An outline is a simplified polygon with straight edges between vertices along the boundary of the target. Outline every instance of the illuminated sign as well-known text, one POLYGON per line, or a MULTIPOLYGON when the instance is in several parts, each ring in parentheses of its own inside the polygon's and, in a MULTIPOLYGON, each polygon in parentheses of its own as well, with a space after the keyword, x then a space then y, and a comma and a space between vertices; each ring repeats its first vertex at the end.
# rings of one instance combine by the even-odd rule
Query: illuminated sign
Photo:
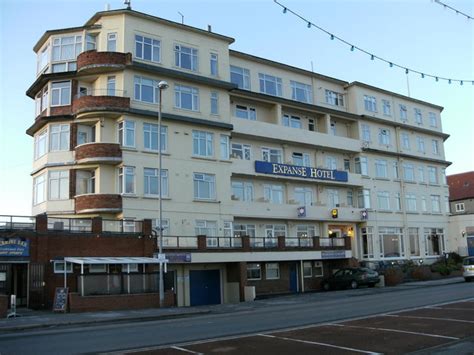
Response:
POLYGON ((0 256, 9 257, 25 257, 29 256, 29 240, 23 240, 16 238, 7 238, 9 239, 0 240, 0 256))
POLYGON ((255 172, 260 173, 294 177, 311 179, 344 182, 348 182, 348 173, 345 171, 332 170, 290 165, 260 161, 255 161, 255 172))

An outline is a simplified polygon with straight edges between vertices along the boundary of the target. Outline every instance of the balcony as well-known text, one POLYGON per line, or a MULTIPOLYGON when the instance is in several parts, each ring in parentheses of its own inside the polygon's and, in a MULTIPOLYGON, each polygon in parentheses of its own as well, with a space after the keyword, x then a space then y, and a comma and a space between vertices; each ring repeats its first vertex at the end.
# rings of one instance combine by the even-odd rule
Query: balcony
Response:
POLYGON ((122 162, 122 151, 119 144, 109 143, 99 143, 94 142, 90 143, 87 143, 76 146, 75 151, 75 157, 77 164, 84 164, 94 162, 99 162, 102 164, 116 164, 122 162))
POLYGON ((117 194, 86 194, 82 195, 77 195, 74 197, 75 203, 75 211, 77 214, 94 213, 118 213, 122 211, 122 199, 121 195, 117 194))
POLYGON ((130 109, 130 99, 127 95, 126 91, 103 89, 90 90, 87 94, 79 94, 74 97, 72 107, 72 112, 77 114, 94 111, 124 111, 130 109))
POLYGON ((132 62, 132 53, 106 52, 98 52, 95 50, 90 50, 82 53, 78 55, 77 60, 77 71, 80 73, 94 74, 101 73, 109 71, 123 70, 126 66, 132 62))

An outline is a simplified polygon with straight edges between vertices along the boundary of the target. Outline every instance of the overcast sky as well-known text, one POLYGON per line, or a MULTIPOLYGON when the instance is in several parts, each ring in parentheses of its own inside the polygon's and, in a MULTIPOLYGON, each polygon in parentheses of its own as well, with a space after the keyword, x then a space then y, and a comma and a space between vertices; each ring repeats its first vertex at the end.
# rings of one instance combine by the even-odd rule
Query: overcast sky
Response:
MULTIPOLYGON (((349 42, 374 54, 409 68, 434 75, 456 79, 474 80, 474 20, 468 20, 430 0, 385 1, 381 0, 331 0, 326 1, 280 0, 286 5, 315 23, 349 42)), ((179 22, 183 13, 185 24, 205 29, 209 23, 213 31, 235 38, 233 49, 310 70, 312 62, 315 72, 347 81, 359 81, 401 94, 407 95, 407 81, 404 71, 390 67, 384 63, 376 61, 335 41, 314 28, 308 29, 305 24, 288 13, 283 15, 280 7, 271 0, 213 0, 164 1, 160 0, 132 0, 132 9, 179 22)), ((25 95, 25 90, 35 81, 36 57, 31 48, 46 30, 83 25, 95 12, 104 10, 107 2, 113 9, 124 8, 123 1, 77 0, 0 0, 0 215, 31 215, 33 139, 24 133, 34 120, 34 101, 25 95)), ((470 82, 463 85, 438 82, 409 73, 409 88, 412 97, 443 106, 442 120, 443 130, 452 136, 445 142, 446 160, 454 162, 447 170, 448 174, 474 170, 474 85, 470 82)), ((442 0, 450 5, 474 17, 474 0, 442 0)))

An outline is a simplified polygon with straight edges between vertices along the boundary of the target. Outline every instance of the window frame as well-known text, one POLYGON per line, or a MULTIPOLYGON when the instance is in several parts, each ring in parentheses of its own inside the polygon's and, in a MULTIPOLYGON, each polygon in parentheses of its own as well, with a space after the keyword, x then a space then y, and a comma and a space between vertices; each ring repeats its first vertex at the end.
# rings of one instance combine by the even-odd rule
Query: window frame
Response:
POLYGON ((282 85, 282 78, 272 75, 263 73, 259 73, 258 77, 259 79, 259 85, 260 91, 261 93, 269 95, 278 97, 282 97, 283 96, 282 85), (272 88, 273 85, 275 88, 275 93, 272 93, 270 89, 272 88))
POLYGON ((174 101, 175 108, 189 111, 198 112, 200 108, 199 101, 199 89, 195 87, 184 85, 179 84, 175 84, 174 90, 175 96, 175 103, 174 101), (187 107, 183 105, 183 95, 189 95, 190 99, 191 107, 187 107))
POLYGON ((174 63, 177 68, 183 69, 192 71, 197 72, 199 71, 199 54, 198 49, 193 47, 187 46, 180 44, 174 44, 174 52, 175 58, 174 63), (184 66, 183 61, 184 60, 183 56, 189 56, 189 68, 184 66), (189 53, 185 52, 189 50, 189 53))
POLYGON ((216 176, 213 174, 195 172, 193 175, 193 198, 196 200, 212 201, 216 200, 216 176), (203 184, 203 183, 208 184, 209 196, 203 196, 202 191, 200 191, 200 183, 203 184))
POLYGON ((278 262, 274 262, 270 263, 266 262, 265 265, 265 279, 268 280, 276 280, 280 279, 280 269, 279 264, 278 262), (276 272, 276 276, 269 277, 269 272, 276 272), (276 268, 275 266, 276 264, 276 268))
POLYGON ((206 131, 196 130, 192 130, 193 148, 193 157, 199 157, 212 158, 214 155, 214 133, 206 131))

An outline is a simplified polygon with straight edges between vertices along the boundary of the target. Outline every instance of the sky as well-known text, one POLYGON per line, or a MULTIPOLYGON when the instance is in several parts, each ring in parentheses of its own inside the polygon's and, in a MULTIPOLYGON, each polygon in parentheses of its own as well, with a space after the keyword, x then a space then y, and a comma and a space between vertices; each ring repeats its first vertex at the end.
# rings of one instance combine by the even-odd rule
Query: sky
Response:
MULTIPOLYGON (((403 70, 389 67, 386 63, 370 60, 370 56, 355 51, 314 28, 308 29, 305 23, 288 13, 283 14, 282 9, 272 0, 171 0, 131 0, 132 9, 181 23, 183 13, 185 24, 203 29, 210 25, 213 31, 237 39, 229 48, 305 69, 350 82, 358 81, 408 96, 408 86, 411 97, 445 107, 441 116, 443 131, 451 135, 445 143, 446 160, 454 162, 447 170, 447 175, 474 170, 474 54, 474 21, 446 9, 433 0, 278 0, 286 6, 321 27, 352 44, 378 56, 411 69, 441 77, 471 81, 465 84, 440 82, 412 73, 407 76, 403 70)), ((104 10, 107 3, 114 9, 124 8, 123 0, 0 0, 0 215, 31 215, 33 139, 24 132, 34 121, 34 101, 24 93, 36 78, 36 56, 32 49, 45 30, 81 26, 96 12, 104 10)), ((446 4, 474 17, 474 0, 442 0, 446 4)))

